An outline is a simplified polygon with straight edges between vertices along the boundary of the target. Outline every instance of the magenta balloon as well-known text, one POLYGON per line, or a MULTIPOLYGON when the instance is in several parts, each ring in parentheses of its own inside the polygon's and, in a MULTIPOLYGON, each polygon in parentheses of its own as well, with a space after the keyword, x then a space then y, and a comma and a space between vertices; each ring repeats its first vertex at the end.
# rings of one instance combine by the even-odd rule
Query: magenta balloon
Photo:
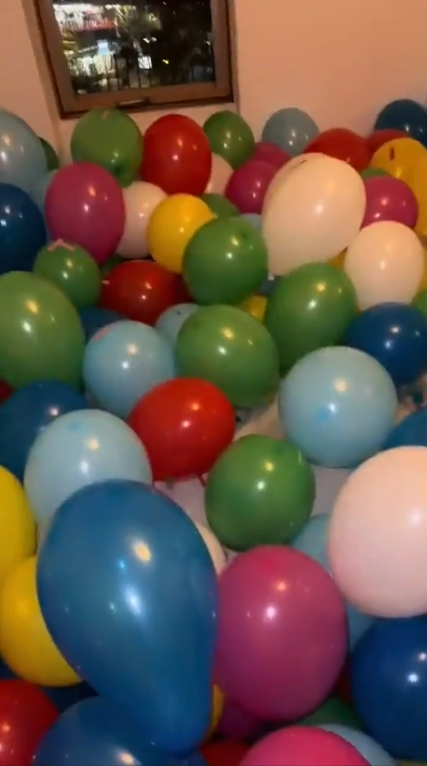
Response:
POLYGON ((100 166, 90 163, 77 162, 64 167, 57 172, 48 189, 45 204, 45 212, 48 229, 54 240, 61 239, 72 242, 86 249, 98 263, 102 263, 114 254, 122 238, 125 222, 125 210, 122 190, 113 176, 100 166))
POLYGON ((255 745, 246 755, 241 762, 240 766, 369 766, 368 761, 350 744, 340 736, 315 727, 292 726, 285 729, 281 729, 269 735, 255 745))
POLYGON ((401 180, 390 176, 374 176, 364 180, 367 203, 362 228, 376 222, 385 221, 399 222, 411 228, 415 227, 418 216, 418 202, 413 192, 407 184, 401 180))
POLYGON ((273 178, 277 171, 273 165, 263 161, 250 159, 233 172, 226 186, 225 195, 238 209, 242 213, 250 213, 261 214, 264 199, 269 186, 273 178))
POLYGON ((269 142, 261 141, 256 143, 253 155, 252 155, 251 160, 260 160, 272 165, 278 170, 286 164, 291 159, 291 155, 287 153, 277 145, 269 142))
POLYGON ((223 711, 218 727, 218 731, 227 739, 238 741, 253 740, 261 735, 265 730, 266 726, 264 722, 261 722, 245 711, 235 703, 229 699, 225 699, 223 711))
POLYGON ((251 550, 235 558, 223 573, 219 581, 219 631, 214 678, 223 693, 259 720, 268 721, 296 720, 303 717, 321 704, 332 689, 338 678, 346 657, 347 637, 347 626, 344 602, 332 578, 318 563, 296 550, 283 546, 263 546, 251 550))

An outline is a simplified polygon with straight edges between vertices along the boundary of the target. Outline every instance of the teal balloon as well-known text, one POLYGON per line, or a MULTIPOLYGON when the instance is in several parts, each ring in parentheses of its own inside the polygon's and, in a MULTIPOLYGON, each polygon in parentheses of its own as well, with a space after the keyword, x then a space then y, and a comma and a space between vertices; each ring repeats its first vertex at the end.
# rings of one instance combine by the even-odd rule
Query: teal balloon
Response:
POLYGON ((36 180, 30 192, 31 197, 38 207, 44 216, 45 201, 48 189, 53 179, 58 171, 57 170, 53 170, 48 172, 36 180))
POLYGON ((318 727, 337 735, 345 740, 354 747, 371 766, 397 766, 397 761, 392 758, 373 738, 361 731, 352 729, 350 727, 338 724, 325 724, 318 727))
POLYGON ((319 132, 319 128, 312 118, 305 112, 297 108, 294 107, 277 110, 267 121, 262 132, 262 140, 277 145, 293 157, 301 154, 309 142, 317 136, 319 132))
POLYGON ((174 346, 182 326, 188 318, 198 311, 199 307, 198 304, 192 303, 186 303, 173 306, 163 312, 158 319, 155 326, 156 330, 171 344, 174 346))
POLYGON ((6 111, 0 111, 0 183, 11 184, 24 190, 30 192, 36 181, 47 173, 47 162, 45 152, 39 138, 26 122, 16 115, 6 111))

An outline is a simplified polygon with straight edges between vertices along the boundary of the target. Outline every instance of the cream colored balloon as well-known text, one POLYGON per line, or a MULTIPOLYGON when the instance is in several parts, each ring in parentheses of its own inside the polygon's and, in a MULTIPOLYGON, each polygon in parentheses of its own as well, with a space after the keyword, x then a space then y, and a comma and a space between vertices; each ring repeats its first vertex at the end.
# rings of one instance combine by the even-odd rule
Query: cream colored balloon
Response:
POLYGON ((262 228, 269 255, 269 271, 275 275, 284 275, 292 269, 307 263, 327 261, 337 255, 350 244, 360 229, 366 206, 366 195, 363 181, 358 173, 348 164, 335 158, 319 156, 302 163, 286 176, 271 198, 263 214, 262 228))
POLYGON ((401 447, 380 453, 363 464, 352 474, 339 494, 333 510, 329 531, 328 551, 332 574, 344 597, 362 612, 380 617, 408 617, 427 613, 427 572, 426 561, 427 539, 427 449, 423 447, 401 447))
POLYGON ((227 185, 229 179, 233 172, 233 169, 225 159, 218 155, 213 154, 212 159, 212 166, 210 178, 204 193, 210 193, 223 194, 227 185))
POLYGON ((148 249, 146 235, 148 223, 154 210, 167 196, 164 191, 157 186, 143 181, 138 181, 123 190, 125 209, 125 230, 117 252, 124 258, 138 258, 148 256, 148 249))
POLYGON ((216 571, 218 576, 227 565, 227 557, 225 552, 218 540, 211 530, 207 527, 197 522, 195 524, 207 547, 212 559, 216 571))
POLYGON ((323 157, 326 155, 319 153, 308 153, 306 154, 302 154, 292 158, 276 173, 267 190, 263 204, 263 213, 265 212, 269 203, 285 178, 289 177, 289 174, 308 161, 317 157, 323 157))
POLYGON ((355 287, 359 308, 364 309, 385 302, 394 302, 409 303, 416 294, 424 269, 424 249, 416 234, 412 230, 400 223, 385 221, 372 224, 361 230, 349 247, 344 260, 344 269, 355 287))

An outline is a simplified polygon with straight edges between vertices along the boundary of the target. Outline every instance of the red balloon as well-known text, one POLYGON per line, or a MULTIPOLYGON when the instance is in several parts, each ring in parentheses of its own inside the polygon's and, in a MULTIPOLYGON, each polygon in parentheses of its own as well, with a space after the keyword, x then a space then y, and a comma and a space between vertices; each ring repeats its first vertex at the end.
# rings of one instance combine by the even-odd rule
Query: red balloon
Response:
POLYGON ((104 308, 112 310, 131 320, 143 322, 150 325, 154 325, 161 314, 173 305, 192 301, 181 275, 173 273, 156 263, 149 261, 128 260, 120 264, 103 280, 100 301, 100 305, 104 308))
POLYGON ((317 135, 305 148, 304 153, 321 153, 342 160, 346 162, 359 172, 368 167, 371 157, 371 155, 367 147, 365 139, 353 131, 345 128, 334 128, 325 131, 317 135))
POLYGON ((35 751, 46 733, 59 717, 59 713, 44 693, 37 687, 22 680, 0 680, 0 766, 30 766, 35 751))
POLYGON ((13 392, 14 390, 7 382, 1 379, 0 380, 0 405, 6 401, 13 392))
POLYGON ((395 129, 385 129, 381 130, 375 131, 364 139, 368 150, 371 156, 386 143, 395 139, 409 137, 407 132, 395 129))
POLYGON ((208 766, 238 766, 246 754, 249 750, 248 745, 237 741, 227 740, 219 740, 206 743, 201 748, 202 755, 207 762, 208 766))
POLYGON ((141 440, 146 448, 152 468, 154 481, 178 480, 194 476, 201 476, 210 470, 217 459, 232 441, 235 431, 235 420, 233 407, 223 393, 215 386, 209 382, 198 378, 177 378, 156 386, 137 403, 129 417, 129 424, 141 440))
POLYGON ((125 210, 122 190, 113 176, 103 168, 95 164, 78 162, 64 167, 58 171, 49 186, 45 203, 45 212, 48 229, 54 240, 65 240, 79 245, 87 250, 98 263, 102 263, 115 253, 123 234, 125 222, 125 210))
POLYGON ((264 200, 267 190, 277 171, 275 166, 262 160, 250 159, 234 171, 230 177, 225 190, 225 195, 238 209, 242 213, 248 213, 261 214, 264 200))
POLYGON ((170 114, 157 119, 147 130, 144 137, 144 151, 141 169, 141 179, 156 185, 163 189, 167 194, 185 193, 199 196, 204 192, 210 177, 212 162, 212 155, 208 139, 201 127, 193 120, 185 116, 174 114, 170 114))
POLYGON ((277 145, 266 141, 261 141, 256 143, 254 152, 251 158, 253 160, 260 160, 268 163, 274 166, 278 170, 286 164, 291 158, 291 156, 277 145))
POLYGON ((316 727, 290 726, 270 734, 252 747, 241 762, 241 766, 369 766, 368 762, 354 747, 341 737, 335 734, 316 727))

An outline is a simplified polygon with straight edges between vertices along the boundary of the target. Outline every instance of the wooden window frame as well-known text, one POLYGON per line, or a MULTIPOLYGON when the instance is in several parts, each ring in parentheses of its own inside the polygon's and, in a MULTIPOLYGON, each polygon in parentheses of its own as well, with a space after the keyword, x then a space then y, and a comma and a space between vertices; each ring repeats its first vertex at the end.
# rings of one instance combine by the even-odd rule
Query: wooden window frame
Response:
POLYGON ((216 81, 211 83, 200 83, 119 90, 112 92, 79 95, 74 93, 65 55, 63 51, 60 31, 55 17, 52 0, 33 0, 52 78, 61 118, 74 118, 94 108, 120 108, 130 112, 172 107, 183 107, 220 102, 231 102, 233 97, 231 67, 230 28, 227 0, 210 0, 212 17, 213 49, 216 81))

